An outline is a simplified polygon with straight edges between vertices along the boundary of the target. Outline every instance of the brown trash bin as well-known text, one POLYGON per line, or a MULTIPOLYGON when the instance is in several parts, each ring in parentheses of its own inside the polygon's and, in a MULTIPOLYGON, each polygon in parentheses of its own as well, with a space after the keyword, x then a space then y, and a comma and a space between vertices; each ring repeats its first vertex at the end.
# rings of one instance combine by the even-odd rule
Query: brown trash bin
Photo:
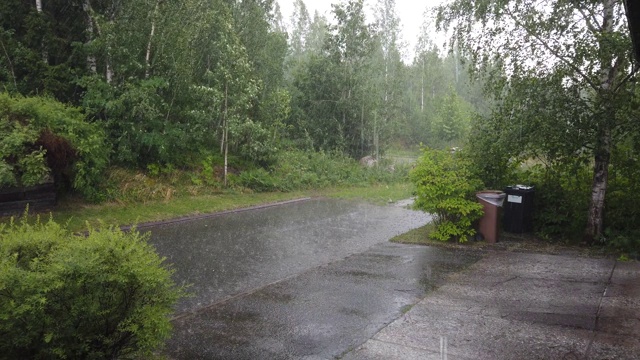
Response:
POLYGON ((503 203, 506 196, 505 192, 493 190, 487 190, 476 193, 476 196, 483 207, 484 214, 479 221, 479 231, 488 243, 494 243, 498 241, 499 235, 499 229, 501 209, 503 203))

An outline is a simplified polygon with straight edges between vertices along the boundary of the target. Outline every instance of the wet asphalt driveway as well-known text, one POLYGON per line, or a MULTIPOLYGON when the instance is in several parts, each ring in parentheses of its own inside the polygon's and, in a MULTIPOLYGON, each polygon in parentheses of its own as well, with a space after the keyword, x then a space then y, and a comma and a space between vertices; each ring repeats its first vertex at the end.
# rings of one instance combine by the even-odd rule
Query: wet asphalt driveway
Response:
POLYGON ((399 245, 387 243, 391 237, 422 225, 430 220, 425 214, 391 206, 382 207, 335 200, 315 199, 264 209, 222 215, 210 218, 163 226, 152 229, 152 241, 158 250, 176 268, 175 278, 179 283, 192 284, 190 290, 193 296, 179 303, 173 338, 168 341, 165 354, 174 359, 321 359, 338 357, 357 347, 400 316, 432 289, 442 284, 448 273, 459 271, 480 258, 478 254, 416 246, 399 245))

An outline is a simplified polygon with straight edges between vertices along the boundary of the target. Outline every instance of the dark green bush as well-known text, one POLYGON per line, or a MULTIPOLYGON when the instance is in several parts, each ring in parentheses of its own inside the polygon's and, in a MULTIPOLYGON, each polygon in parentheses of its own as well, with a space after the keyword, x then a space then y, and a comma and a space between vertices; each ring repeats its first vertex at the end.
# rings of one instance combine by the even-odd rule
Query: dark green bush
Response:
POLYGON ((591 181, 590 166, 576 162, 572 164, 559 163, 548 166, 538 164, 518 173, 517 183, 535 186, 535 208, 533 221, 536 232, 546 238, 562 238, 572 240, 578 240, 582 235, 586 225, 591 181))
POLYGON ((463 242, 476 233, 471 225, 482 216, 482 207, 475 198, 475 192, 482 188, 482 182, 473 176, 470 170, 470 164, 461 156, 442 151, 425 149, 416 166, 409 175, 416 188, 416 195, 415 207, 426 212, 433 214, 436 226, 436 230, 430 234, 432 238, 442 241, 453 239, 463 242))
POLYGON ((171 280, 171 272, 147 241, 148 237, 135 231, 125 233, 117 229, 92 230, 87 237, 74 235, 51 220, 45 223, 28 224, 25 217, 17 224, 0 225, 0 326, 0 357, 10 359, 40 358, 99 359, 129 358, 149 354, 163 342, 170 332, 169 313, 182 292, 171 280))

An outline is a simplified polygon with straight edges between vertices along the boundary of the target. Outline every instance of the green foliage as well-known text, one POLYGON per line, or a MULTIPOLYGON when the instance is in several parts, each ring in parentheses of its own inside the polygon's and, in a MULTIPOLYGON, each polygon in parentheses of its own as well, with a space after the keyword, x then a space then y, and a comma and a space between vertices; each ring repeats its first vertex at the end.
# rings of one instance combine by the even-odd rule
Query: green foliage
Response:
POLYGON ((602 239, 607 245, 636 257, 640 256, 640 233, 637 226, 640 222, 640 184, 637 180, 640 176, 640 143, 637 138, 632 141, 628 139, 613 150, 612 157, 612 164, 609 169, 609 184, 606 201, 605 221, 607 228, 602 239))
POLYGON ((433 119, 431 125, 431 132, 432 136, 431 141, 434 145, 449 144, 453 144, 466 138, 468 134, 471 120, 472 110, 471 106, 455 92, 451 88, 449 93, 440 99, 440 103, 437 109, 436 115, 433 119))
POLYGON ((282 183, 263 168, 258 168, 251 170, 243 171, 237 176, 231 177, 231 183, 234 185, 238 185, 259 192, 266 192, 283 190, 284 184, 282 183))
MULTIPOLYGON (((112 167, 107 172, 105 179, 106 186, 104 192, 105 200, 114 201, 121 203, 139 202, 143 203, 154 200, 170 200, 178 191, 176 184, 180 183, 189 184, 189 179, 183 171, 174 171, 170 174, 165 174, 160 171, 159 175, 151 174, 148 175, 142 172, 123 168, 112 167)), ((200 179, 199 173, 192 175, 200 179)))
POLYGON ((14 173, 14 167, 6 163, 4 160, 0 159, 0 187, 8 187, 17 186, 17 180, 14 173))
POLYGON ((604 239, 608 247, 617 251, 622 252, 621 259, 625 259, 628 260, 629 256, 636 259, 640 259, 640 233, 637 229, 620 232, 610 229, 606 229, 604 235, 604 239))
POLYGON ((288 151, 280 154, 278 161, 273 170, 276 177, 280 177, 287 190, 318 188, 348 184, 365 183, 365 170, 355 161, 337 152, 331 153, 306 151, 288 151))
POLYGON ((640 184, 637 179, 640 179, 640 147, 634 147, 631 142, 627 141, 614 149, 612 156, 612 164, 609 169, 609 184, 606 202, 606 207, 607 211, 605 215, 607 225, 613 233, 632 233, 640 222, 640 184))
POLYGON ((84 31, 84 17, 81 6, 68 6, 68 1, 60 0, 43 1, 43 13, 38 13, 35 8, 35 2, 26 2, 18 0, 7 0, 0 3, 0 89, 16 94, 31 96, 46 94, 51 95, 64 102, 76 101, 81 91, 74 82, 77 78, 87 71, 82 47, 73 45, 86 41, 84 31), (78 21, 68 21, 75 18, 78 21))
POLYGON ((471 170, 474 175, 482 180, 486 188, 493 189, 501 189, 508 185, 519 183, 516 179, 516 173, 519 163, 518 158, 514 158, 512 154, 517 154, 521 144, 521 138, 513 133, 509 136, 505 135, 505 125, 501 120, 503 118, 495 117, 488 119, 482 118, 478 116, 473 123, 468 141, 464 146, 463 155, 471 164, 471 170))
POLYGON ((177 162, 180 155, 189 150, 191 143, 185 135, 186 125, 167 120, 168 106, 161 93, 168 88, 168 83, 163 78, 154 78, 130 82, 119 88, 113 89, 106 87, 102 80, 95 78, 85 78, 83 83, 87 86, 87 92, 84 100, 85 106, 91 114, 99 114, 107 119, 106 123, 113 148, 114 159, 117 163, 142 166, 155 162, 166 163, 177 162))
POLYGON ((32 186, 43 183, 49 176, 50 170, 45 162, 45 155, 46 151, 41 148, 25 155, 18 161, 19 167, 22 170, 21 181, 20 181, 23 186, 32 186))
POLYGON ((33 147, 38 137, 38 133, 36 129, 28 125, 22 125, 17 121, 10 121, 8 117, 12 115, 7 114, 4 118, 0 120, 0 151, 2 155, 0 166, 0 186, 16 186, 19 184, 23 186, 31 186, 43 183, 49 176, 50 170, 45 162, 45 155, 46 151, 41 148, 32 151, 29 147, 33 147))
POLYGON ((383 164, 370 168, 363 167, 354 160, 338 152, 332 153, 292 150, 280 152, 274 165, 268 170, 261 168, 245 170, 238 175, 232 177, 232 184, 261 192, 266 191, 290 191, 306 189, 317 189, 335 186, 354 185, 385 184, 397 183, 405 180, 408 170, 408 166, 399 166, 395 167, 390 164, 383 164))
POLYGON ((578 240, 587 221, 588 201, 588 191, 592 179, 588 166, 579 162, 571 164, 559 163, 545 165, 541 164, 536 164, 525 170, 517 172, 515 182, 535 186, 535 208, 533 224, 536 232, 545 238, 560 238, 574 240, 578 240))
POLYGON ((475 198, 475 192, 483 187, 481 181, 474 177, 470 170, 470 164, 462 157, 443 151, 424 149, 424 153, 419 159, 417 164, 410 174, 410 178, 416 188, 416 195, 415 207, 423 211, 432 213, 437 227, 431 235, 432 238, 443 241, 453 239, 463 242, 470 236, 474 235, 475 231, 472 226, 474 222, 482 216, 482 207, 475 198))
POLYGON ((0 351, 6 358, 75 358, 110 359, 148 355, 168 337, 171 328, 169 318, 173 306, 183 292, 171 280, 171 272, 148 242, 148 235, 140 235, 136 230, 126 233, 114 228, 103 230, 91 230, 87 237, 74 235, 51 220, 45 223, 28 224, 25 217, 19 222, 0 226, 0 351))
POLYGON ((271 164, 275 161, 277 152, 278 151, 275 140, 272 133, 261 124, 248 119, 247 121, 233 124, 230 131, 235 144, 234 148, 237 149, 237 154, 242 158, 253 162, 262 166, 267 166, 271 164))
POLYGON ((50 98, 36 97, 12 97, 5 93, 0 93, 0 145, 3 161, 14 167, 14 173, 21 181, 23 185, 34 184, 42 181, 48 171, 44 163, 46 159, 54 176, 58 181, 68 177, 73 187, 90 200, 100 200, 102 196, 100 186, 103 172, 108 163, 109 153, 104 144, 104 134, 97 125, 86 122, 79 109, 66 106, 50 98), (38 150, 41 145, 44 149, 38 150))

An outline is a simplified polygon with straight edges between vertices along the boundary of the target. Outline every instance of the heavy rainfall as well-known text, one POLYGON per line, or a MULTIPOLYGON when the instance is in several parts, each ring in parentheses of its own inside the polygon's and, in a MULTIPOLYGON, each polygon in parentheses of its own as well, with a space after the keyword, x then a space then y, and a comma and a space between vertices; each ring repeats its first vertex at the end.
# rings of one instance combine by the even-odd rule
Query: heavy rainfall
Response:
POLYGON ((640 228, 640 92, 636 86, 640 57, 640 6, 628 0, 552 0, 472 1, 344 0, 309 2, 302 0, 2 0, 0 8, 0 359, 70 358, 275 359, 638 359, 640 352, 640 228))

